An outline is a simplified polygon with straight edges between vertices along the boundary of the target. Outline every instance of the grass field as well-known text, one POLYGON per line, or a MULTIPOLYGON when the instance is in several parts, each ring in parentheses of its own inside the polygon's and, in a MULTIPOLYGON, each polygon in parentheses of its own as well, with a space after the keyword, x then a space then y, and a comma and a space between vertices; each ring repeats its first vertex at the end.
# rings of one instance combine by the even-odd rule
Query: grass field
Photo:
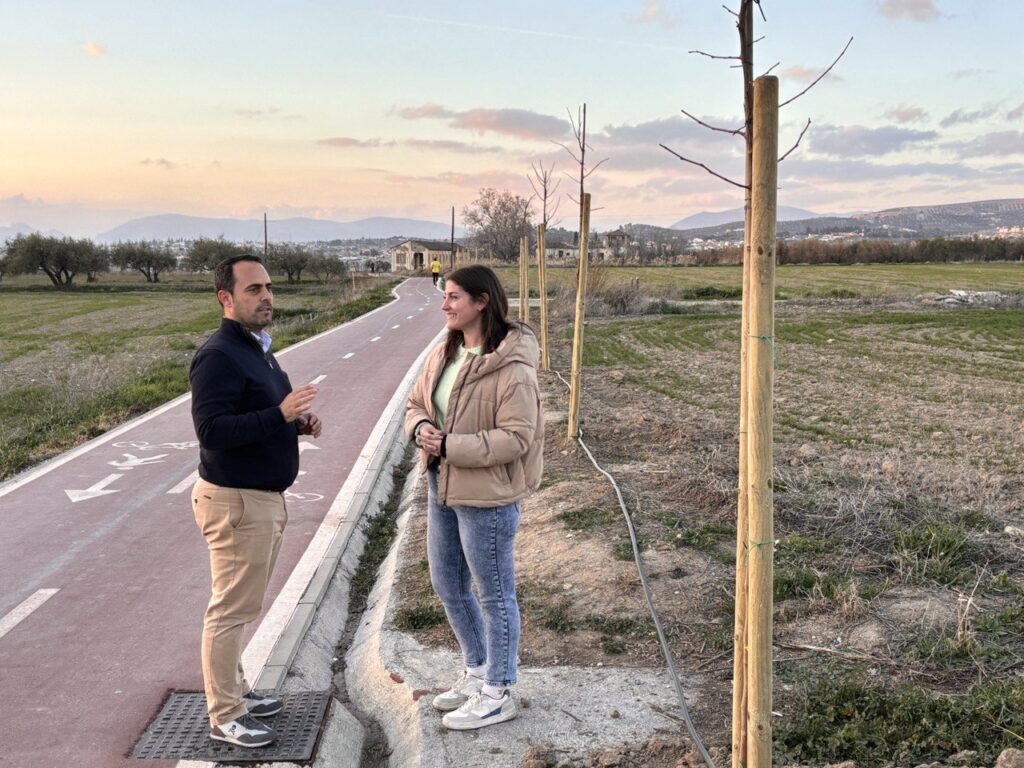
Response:
MULTIPOLYGON (((945 292, 951 289, 976 290, 994 290, 1009 293, 1024 293, 1024 264, 1009 263, 942 264, 841 265, 784 265, 777 269, 777 297, 834 297, 909 296, 929 292, 945 292)), ((742 278, 740 267, 632 267, 598 266, 595 271, 607 273, 602 279, 610 286, 624 285, 638 278, 643 291, 652 296, 676 299, 701 298, 704 293, 708 298, 738 296, 742 278)), ((576 275, 575 267, 548 268, 547 275, 552 288, 574 286, 576 275)), ((511 267, 501 267, 497 269, 509 296, 518 296, 518 270, 511 267)), ((535 295, 537 285, 535 267, 531 267, 531 293, 535 295)))
MULTIPOLYGON (((186 391, 188 363, 201 342, 218 326, 221 312, 212 291, 211 277, 175 276, 161 284, 149 285, 128 276, 104 276, 101 283, 57 291, 38 277, 3 280, 0 290, 4 319, 0 335, 0 480, 186 391)), ((351 283, 321 285, 313 283, 275 285, 274 345, 278 349, 352 318, 390 300, 394 280, 389 277, 362 280, 353 295, 351 283)))

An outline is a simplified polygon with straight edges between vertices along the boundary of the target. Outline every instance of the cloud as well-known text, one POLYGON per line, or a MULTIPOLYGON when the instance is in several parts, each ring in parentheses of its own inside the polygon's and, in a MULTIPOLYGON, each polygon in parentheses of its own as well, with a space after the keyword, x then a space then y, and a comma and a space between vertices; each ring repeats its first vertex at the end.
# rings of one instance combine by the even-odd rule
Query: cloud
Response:
POLYGON ((107 49, 103 44, 93 41, 89 41, 82 44, 81 49, 88 56, 97 58, 105 56, 107 53, 107 49))
POLYGON ((925 110, 917 106, 901 104, 888 110, 884 113, 885 117, 902 124, 913 122, 919 122, 925 120, 929 114, 925 110))
POLYGON ((942 127, 947 128, 959 124, 967 124, 974 123, 993 116, 997 111, 995 106, 987 106, 975 111, 969 111, 962 109, 958 109, 946 116, 940 123, 942 127))
MULTIPOLYGON (((800 65, 795 65, 780 71, 780 75, 786 79, 793 80, 804 83, 809 83, 820 77, 825 68, 820 68, 814 69, 800 65)), ((828 78, 835 81, 843 81, 842 77, 833 71, 828 74, 828 78)))
POLYGON ((885 164, 862 160, 845 159, 837 160, 818 158, 810 159, 793 156, 779 165, 780 178, 788 183, 789 179, 806 183, 851 184, 855 185, 867 182, 879 182, 902 178, 911 179, 930 177, 948 180, 988 180, 993 177, 988 173, 960 163, 903 163, 885 164))
POLYGON ((147 158, 139 161, 139 165, 160 167, 169 171, 174 170, 179 167, 179 164, 162 157, 158 158, 147 158))
POLYGON ((985 75, 991 73, 991 70, 975 68, 967 68, 953 71, 948 74, 948 77, 952 79, 967 79, 985 75))
POLYGON ((631 17, 631 20, 640 23, 655 23, 659 24, 666 29, 673 29, 679 21, 668 12, 663 3, 656 0, 649 0, 639 16, 631 17))
POLYGON ((418 107, 394 108, 390 112, 408 120, 451 117, 456 114, 442 106, 428 102, 418 107))
POLYGON ((954 142, 948 145, 956 151, 960 157, 979 157, 990 156, 999 157, 1017 154, 1024 154, 1024 131, 1006 130, 978 136, 968 141, 954 142))
POLYGON ((892 20, 908 20, 922 22, 928 22, 938 20, 941 16, 933 0, 880 0, 877 7, 882 15, 892 20))
POLYGON ((280 108, 271 106, 266 108, 240 108, 232 110, 234 114, 247 119, 254 120, 277 118, 286 119, 299 119, 302 115, 294 114, 285 114, 280 108))
POLYGON ((359 139, 351 137, 332 137, 323 139, 316 142, 321 145, 343 148, 374 148, 382 146, 393 146, 395 142, 382 142, 380 138, 363 139, 359 139))
POLYGON ((1023 102, 1015 108, 1009 111, 1006 116, 1008 120, 1018 120, 1024 117, 1024 102, 1023 102))
POLYGON ((863 126, 845 126, 819 125, 809 135, 809 145, 814 152, 829 155, 847 157, 878 156, 898 151, 910 144, 935 139, 938 134, 934 131, 921 131, 893 126, 883 126, 879 128, 870 128, 863 126))
POLYGON ((528 110, 511 108, 499 109, 476 108, 463 111, 452 111, 440 105, 428 103, 421 106, 396 109, 391 112, 405 119, 447 119, 451 128, 471 131, 482 134, 489 132, 524 139, 550 139, 564 137, 568 132, 569 126, 566 120, 528 110))
POLYGON ((414 138, 405 140, 403 143, 407 146, 417 149, 464 154, 482 154, 501 153, 505 151, 502 147, 471 144, 452 140, 431 140, 414 138))

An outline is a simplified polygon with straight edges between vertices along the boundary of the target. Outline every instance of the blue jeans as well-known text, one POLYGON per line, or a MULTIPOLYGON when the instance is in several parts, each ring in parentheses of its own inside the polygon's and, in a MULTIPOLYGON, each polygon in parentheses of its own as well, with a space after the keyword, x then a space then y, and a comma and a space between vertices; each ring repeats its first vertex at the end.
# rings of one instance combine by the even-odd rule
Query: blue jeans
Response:
POLYGON ((441 505, 437 499, 437 471, 428 469, 428 522, 427 543, 429 567, 432 585, 443 605, 449 622, 460 645, 467 668, 486 664, 485 683, 503 688, 516 684, 517 658, 520 631, 520 616, 516 596, 513 552, 515 535, 519 524, 521 502, 490 508, 441 505), (479 601, 470 587, 474 582, 480 595, 479 601))

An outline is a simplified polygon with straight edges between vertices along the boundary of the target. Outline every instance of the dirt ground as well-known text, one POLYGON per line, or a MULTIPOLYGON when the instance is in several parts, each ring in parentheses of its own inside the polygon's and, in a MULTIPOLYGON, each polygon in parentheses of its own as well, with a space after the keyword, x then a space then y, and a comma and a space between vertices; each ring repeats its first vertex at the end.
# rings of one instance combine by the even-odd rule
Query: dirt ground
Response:
MULTIPOLYGON (((1024 478, 1017 463, 1024 450, 1020 405, 1024 400, 1024 359, 1017 330, 923 308, 919 301, 879 304, 859 301, 789 301, 778 305, 775 438, 776 607, 775 612, 775 706, 781 722, 798 713, 800 684, 814 675, 848 665, 879 681, 920 680, 939 691, 952 691, 993 670, 971 660, 946 663, 935 652, 943 639, 962 639, 982 619, 1014 605, 1024 580, 1024 540, 1005 526, 1024 528, 1024 478), (955 556, 933 545, 937 531, 954 537, 955 556), (924 650, 910 642, 923 637, 935 642, 924 650), (923 531, 930 537, 923 545, 910 534, 923 531)), ((681 672, 700 672, 706 683, 692 716, 705 744, 726 764, 730 734, 737 454, 738 316, 733 305, 677 316, 609 316, 589 320, 582 417, 584 440, 620 485, 638 531, 656 605, 681 672)), ((526 665, 664 666, 613 488, 566 435, 567 390, 555 373, 541 374, 547 432, 543 487, 526 501, 516 548, 522 621, 521 661, 526 665)), ((681 728, 649 742, 594 754, 584 765, 665 768, 700 764, 681 728)), ((425 566, 425 515, 415 519, 411 546, 423 553, 398 580, 402 607, 436 605, 425 566)), ((409 623, 421 642, 456 647, 444 620, 409 623)), ((570 348, 563 318, 552 333, 552 367, 568 373, 570 348)), ((559 765, 558 756, 539 747, 530 768, 559 765)), ((1021 657, 1015 650, 997 672, 1020 675, 1021 657)))

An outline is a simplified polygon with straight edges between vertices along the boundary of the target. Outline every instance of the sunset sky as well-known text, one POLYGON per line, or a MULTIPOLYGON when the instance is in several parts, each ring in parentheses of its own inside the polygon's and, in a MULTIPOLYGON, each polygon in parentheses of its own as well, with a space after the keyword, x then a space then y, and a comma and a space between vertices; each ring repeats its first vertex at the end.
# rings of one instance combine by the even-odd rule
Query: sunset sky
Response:
MULTIPOLYGON (((688 51, 734 56, 737 46, 734 21, 717 0, 522 1, 508 2, 301 0, 282 2, 104 0, 76 3, 0 0, 0 226, 18 222, 77 235, 92 235, 132 217, 156 213, 279 218, 300 215, 347 221, 377 215, 446 221, 452 204, 460 211, 487 185, 528 195, 527 171, 538 160, 570 173, 572 160, 556 143, 570 141, 567 113, 586 101, 592 158, 608 160, 591 178, 597 229, 629 222, 668 225, 694 212, 741 206, 741 191, 679 161, 657 146, 662 142, 728 176, 741 180, 741 139, 708 131, 681 115, 682 108, 722 128, 740 124, 741 76, 729 64, 688 51)), ((1019 50, 1024 7, 1018 0, 762 0, 766 21, 757 18, 756 74, 775 66, 783 100, 799 92, 833 60, 852 35, 854 41, 831 75, 781 112, 780 149, 788 149, 809 117, 812 125, 797 151, 780 166, 780 204, 834 212, 1024 196, 1024 84, 1019 50)), ((572 226, 571 202, 562 204, 563 224, 572 226)))

